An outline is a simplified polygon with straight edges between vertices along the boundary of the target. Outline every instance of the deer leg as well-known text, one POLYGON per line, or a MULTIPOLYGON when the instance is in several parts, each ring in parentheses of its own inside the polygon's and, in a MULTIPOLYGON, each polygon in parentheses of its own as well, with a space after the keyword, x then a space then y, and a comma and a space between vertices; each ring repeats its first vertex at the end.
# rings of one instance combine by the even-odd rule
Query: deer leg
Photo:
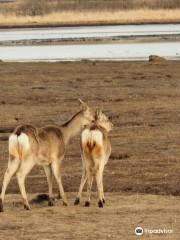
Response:
POLYGON ((20 161, 19 158, 14 158, 11 156, 10 155, 8 163, 8 167, 5 173, 3 181, 2 190, 0 197, 0 212, 3 212, 3 206, 5 195, 6 190, 9 183, 12 177, 15 173, 17 170, 19 166, 20 161))
POLYGON ((79 189, 79 191, 75 200, 74 205, 78 205, 80 202, 83 189, 85 184, 87 180, 87 173, 85 167, 83 169, 81 181, 79 189))
POLYGON ((103 170, 101 165, 100 167, 100 164, 96 166, 96 180, 98 192, 98 199, 99 197, 98 206, 101 208, 103 208, 103 187, 102 180, 103 170))
POLYGON ((34 159, 28 158, 30 159, 23 160, 17 173, 17 178, 21 194, 23 199, 24 207, 26 210, 30 210, 30 206, 28 202, 27 196, 25 188, 25 179, 27 175, 31 170, 35 164, 33 160, 34 159))
POLYGON ((105 205, 105 199, 104 192, 103 179, 103 175, 102 178, 102 184, 101 182, 102 190, 102 200, 105 205))
POLYGON ((47 179, 48 185, 48 192, 49 196, 48 203, 49 206, 54 206, 54 201, 52 197, 52 183, 53 183, 52 179, 53 181, 52 176, 52 170, 50 165, 45 165, 44 168, 47 179))
POLYGON ((90 205, 91 191, 93 180, 93 170, 90 166, 87 171, 88 180, 87 189, 87 197, 88 199, 85 203, 85 207, 89 207, 90 205))
POLYGON ((103 179, 104 166, 102 164, 101 169, 101 174, 102 172, 101 177, 101 190, 102 200, 105 205, 105 199, 104 192, 103 179))
POLYGON ((62 159, 59 160, 58 158, 57 160, 53 161, 51 165, 52 169, 54 175, 56 180, 59 187, 60 196, 61 196, 63 201, 63 205, 66 206, 68 205, 66 197, 62 183, 61 174, 61 161, 62 159))

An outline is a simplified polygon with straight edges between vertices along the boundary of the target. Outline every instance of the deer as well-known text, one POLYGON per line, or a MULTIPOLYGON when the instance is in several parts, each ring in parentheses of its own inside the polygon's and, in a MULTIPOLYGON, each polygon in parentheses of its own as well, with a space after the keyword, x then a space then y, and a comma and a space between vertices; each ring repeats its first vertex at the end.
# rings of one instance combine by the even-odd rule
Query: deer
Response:
POLYGON ((112 130, 113 126, 112 122, 108 118, 101 110, 97 109, 96 111, 95 122, 88 126, 83 130, 81 134, 80 145, 82 160, 82 176, 78 194, 75 200, 74 205, 78 205, 80 202, 83 189, 87 180, 87 199, 88 199, 85 203, 85 207, 89 207, 90 205, 91 190, 93 182, 93 174, 95 171, 95 175, 98 192, 98 206, 103 209, 103 204, 105 204, 105 200, 103 186, 103 174, 104 168, 107 163, 111 153, 111 144, 108 135, 108 133, 112 130))
POLYGON ((78 112, 66 122, 60 126, 56 125, 50 125, 42 127, 36 127, 32 125, 23 125, 17 126, 13 132, 9 137, 9 155, 8 166, 4 176, 2 187, 2 191, 0 197, 0 212, 3 212, 3 206, 5 195, 6 190, 12 176, 16 173, 18 183, 20 191, 23 201, 24 209, 29 210, 31 209, 28 201, 25 186, 25 179, 28 174, 35 165, 39 165, 43 166, 47 178, 48 188, 48 205, 53 207, 54 203, 52 195, 52 179, 53 175, 54 175, 58 185, 60 195, 63 201, 63 205, 67 206, 68 204, 67 200, 62 183, 61 176, 61 164, 64 157, 66 148, 71 138, 72 138, 82 131, 85 125, 91 124, 94 120, 95 116, 94 112, 86 103, 79 99, 79 101, 82 107, 80 111, 78 112))

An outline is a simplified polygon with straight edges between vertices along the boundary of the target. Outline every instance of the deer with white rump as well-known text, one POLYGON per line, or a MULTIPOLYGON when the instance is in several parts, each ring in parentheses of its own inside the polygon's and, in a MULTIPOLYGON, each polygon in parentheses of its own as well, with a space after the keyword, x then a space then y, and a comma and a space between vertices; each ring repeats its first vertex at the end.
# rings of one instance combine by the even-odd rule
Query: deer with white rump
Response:
POLYGON ((97 205, 102 208, 105 201, 103 186, 103 175, 104 167, 108 161, 111 153, 111 146, 108 135, 109 131, 112 129, 113 125, 110 121, 105 114, 98 110, 96 112, 96 118, 95 122, 91 125, 86 127, 82 132, 81 137, 81 141, 80 143, 81 147, 82 161, 83 169, 81 181, 78 194, 74 203, 74 205, 79 205, 81 197, 83 188, 87 180, 87 196, 88 200, 84 203, 86 207, 90 206, 90 201, 91 191, 93 180, 93 171, 95 171, 95 175, 98 192, 98 196, 99 200, 97 205))
POLYGON ((19 187, 23 199, 24 207, 27 210, 31 209, 27 198, 24 182, 27 175, 36 164, 43 166, 47 177, 49 193, 49 206, 53 206, 52 191, 52 179, 53 173, 58 184, 59 189, 64 205, 67 205, 67 200, 64 191, 61 179, 61 164, 65 154, 65 150, 68 143, 70 139, 76 135, 87 125, 91 124, 94 119, 94 113, 83 101, 79 99, 82 106, 82 110, 77 113, 67 122, 60 126, 53 125, 40 128, 35 127, 31 125, 24 125, 18 126, 10 136, 9 139, 9 156, 8 167, 5 173, 3 182, 2 191, 0 197, 0 212, 4 211, 3 210, 3 205, 6 189, 9 183, 12 176, 16 173, 19 187))

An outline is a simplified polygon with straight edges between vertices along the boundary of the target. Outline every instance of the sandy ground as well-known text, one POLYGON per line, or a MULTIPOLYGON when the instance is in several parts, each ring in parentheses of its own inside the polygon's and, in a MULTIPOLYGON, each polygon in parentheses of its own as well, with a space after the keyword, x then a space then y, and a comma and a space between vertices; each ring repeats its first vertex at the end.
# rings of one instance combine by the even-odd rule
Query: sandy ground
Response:
POLYGON ((45 240, 54 239, 85 239, 89 240, 94 239, 102 240, 109 239, 138 239, 135 235, 134 230, 138 225, 146 229, 153 229, 160 228, 173 229, 175 233, 165 235, 145 234, 141 237, 139 239, 155 239, 153 240, 165 239, 178 240, 180 235, 180 231, 178 227, 180 224, 180 220, 179 199, 172 196, 162 196, 138 194, 112 193, 107 193, 107 203, 104 209, 98 209, 95 202, 93 199, 91 208, 86 208, 82 206, 77 207, 73 206, 73 201, 76 193, 72 193, 67 195, 72 206, 67 207, 63 207, 60 201, 57 201, 55 207, 47 207, 47 203, 37 204, 32 205, 33 209, 27 212, 22 209, 21 200, 19 195, 8 195, 6 205, 6 212, 2 213, 0 217, 0 239, 9 240, 30 240, 41 239, 45 240))
MULTIPOLYGON (((180 164, 179 160, 180 152, 179 146, 180 142, 180 62, 163 61, 158 63, 140 62, 95 62, 84 61, 72 63, 0 63, 0 186, 2 183, 3 175, 7 166, 8 152, 7 140, 9 134, 14 127, 22 123, 30 123, 38 126, 55 123, 59 125, 80 109, 76 98, 80 97, 89 103, 92 107, 99 106, 109 115, 115 126, 110 136, 113 148, 111 158, 105 170, 104 182, 105 192, 107 192, 107 206, 103 209, 98 209, 96 194, 92 200, 92 207, 87 209, 82 206, 75 208, 72 203, 79 185, 81 174, 81 164, 78 137, 72 140, 67 150, 63 165, 63 182, 71 206, 67 208, 62 206, 61 201, 57 201, 55 207, 49 208, 46 203, 40 204, 32 204, 32 211, 26 213, 22 208, 20 195, 16 196, 19 191, 15 177, 11 182, 8 189, 8 193, 5 205, 5 212, 0 217, 0 239, 61 239, 93 239, 137 239, 134 234, 135 226, 140 225, 145 228, 173 228, 174 232, 172 235, 146 235, 140 239, 179 239, 180 235, 180 164)), ((26 181, 27 191, 31 200, 37 193, 47 192, 47 185, 42 167, 38 166, 32 170, 26 181)), ((57 187, 54 183, 54 191, 57 195, 57 187)))

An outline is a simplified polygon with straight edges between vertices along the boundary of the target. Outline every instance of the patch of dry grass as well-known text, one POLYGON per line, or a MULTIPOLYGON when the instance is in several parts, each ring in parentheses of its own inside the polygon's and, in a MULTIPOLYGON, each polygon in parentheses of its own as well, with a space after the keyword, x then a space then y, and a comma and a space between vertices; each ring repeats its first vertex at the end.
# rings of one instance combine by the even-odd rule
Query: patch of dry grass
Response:
MULTIPOLYGON (((180 224, 179 209, 179 198, 177 197, 161 196, 137 194, 113 193, 107 193, 106 196, 107 199, 106 206, 101 210, 97 208, 97 203, 96 196, 93 192, 92 196, 91 207, 87 209, 83 205, 86 196, 85 194, 80 207, 72 206, 75 197, 75 193, 68 193, 68 199, 71 205, 66 208, 61 206, 61 201, 56 201, 56 205, 52 208, 47 207, 47 202, 32 205, 32 211, 24 211, 22 208, 22 202, 20 194, 16 195, 8 194, 5 203, 5 213, 1 213, 0 224, 0 239, 7 240, 11 239, 15 240, 60 239, 62 240, 67 239, 79 240, 80 239, 88 240, 95 239, 111 239, 116 240, 121 239, 125 240, 134 239, 154 239, 158 240, 167 239, 179 240, 179 228, 180 224), (151 237, 147 234, 142 238, 135 237, 134 230, 140 223, 143 228, 149 228, 154 226, 158 228, 174 229, 172 234, 155 235, 151 237)), ((37 195, 30 195, 30 199, 34 199, 37 195)))
POLYGON ((129 10, 145 8, 152 9, 173 9, 180 8, 180 1, 178 0, 135 0, 89 0, 46 0, 17 0, 12 3, 7 3, 1 4, 0 13, 12 13, 19 15, 34 15, 45 14, 58 11, 79 11, 94 10, 92 11, 101 10, 129 10))
POLYGON ((84 24, 107 23, 131 23, 162 22, 176 22, 180 21, 180 9, 171 10, 163 9, 156 10, 144 9, 140 9, 138 10, 131 10, 121 11, 123 10, 110 11, 106 10, 102 11, 83 11, 85 12, 79 11, 80 12, 74 11, 68 11, 56 12, 43 15, 34 16, 30 16, 12 15, 6 15, 0 14, 0 25, 16 25, 49 24, 84 24))
POLYGON ((159 23, 164 22, 176 22, 180 21, 180 0, 152 0, 154 1, 144 0, 97 0, 57 0, 17 0, 17 2, 0 4, 0 25, 17 25, 60 24, 91 24, 106 23, 104 24, 113 23, 140 23, 155 22, 159 23))

